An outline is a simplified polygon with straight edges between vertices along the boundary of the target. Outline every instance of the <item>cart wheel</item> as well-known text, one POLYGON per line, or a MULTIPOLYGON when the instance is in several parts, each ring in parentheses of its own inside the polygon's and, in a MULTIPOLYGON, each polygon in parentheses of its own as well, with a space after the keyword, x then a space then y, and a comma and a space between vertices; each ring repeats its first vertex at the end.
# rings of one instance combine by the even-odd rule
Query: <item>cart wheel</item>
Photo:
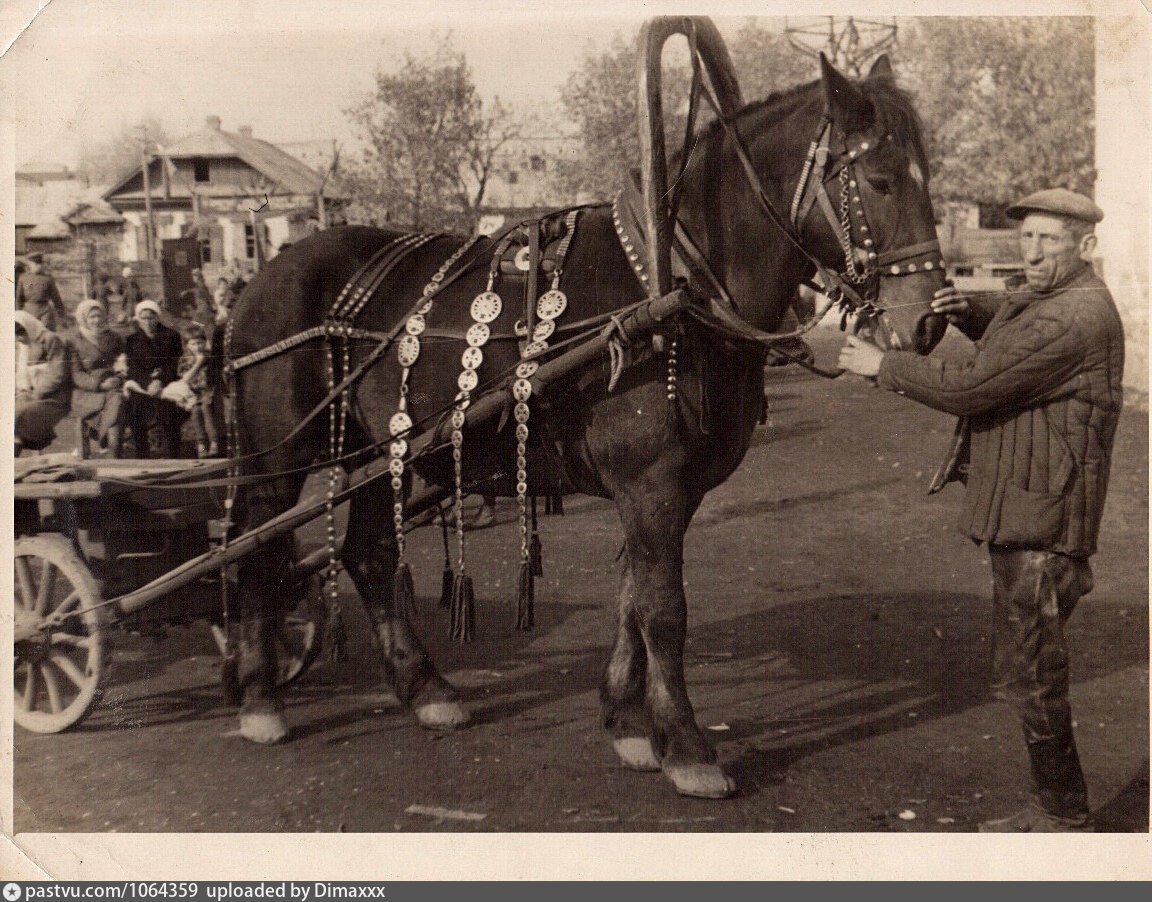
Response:
POLYGON ((17 539, 14 548, 15 582, 14 719, 17 724, 32 732, 55 733, 73 726, 86 718, 102 692, 100 684, 105 664, 106 641, 99 586, 70 541, 61 535, 39 535, 17 539), (66 614, 71 615, 47 627, 47 619, 66 614))
POLYGON ((279 685, 287 686, 299 679, 315 661, 321 651, 325 614, 325 608, 320 595, 320 582, 316 577, 306 583, 305 590, 294 608, 288 612, 278 636, 277 655, 280 670, 279 685))

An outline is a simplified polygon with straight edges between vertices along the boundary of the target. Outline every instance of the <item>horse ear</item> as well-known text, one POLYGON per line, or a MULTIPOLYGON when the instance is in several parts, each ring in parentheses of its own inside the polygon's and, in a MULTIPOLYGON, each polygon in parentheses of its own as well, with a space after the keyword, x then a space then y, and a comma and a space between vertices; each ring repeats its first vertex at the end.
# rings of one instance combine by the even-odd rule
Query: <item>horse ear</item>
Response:
POLYGON ((867 77, 870 79, 880 79, 892 82, 896 81, 888 54, 882 54, 873 64, 870 69, 867 77))
POLYGON ((820 56, 821 70, 821 78, 825 99, 826 110, 831 119, 839 124, 847 135, 867 128, 871 123, 873 116, 871 104, 858 88, 857 88, 830 63, 822 52, 820 56))

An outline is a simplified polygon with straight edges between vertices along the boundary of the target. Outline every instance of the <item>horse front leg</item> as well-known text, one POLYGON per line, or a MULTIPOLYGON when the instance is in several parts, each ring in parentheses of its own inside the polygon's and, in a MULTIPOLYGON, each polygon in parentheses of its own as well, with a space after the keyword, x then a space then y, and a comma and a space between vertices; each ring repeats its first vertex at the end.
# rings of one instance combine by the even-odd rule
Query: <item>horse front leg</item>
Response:
POLYGON ((625 554, 625 566, 618 598, 618 613, 616 641, 605 672, 600 692, 602 724, 612 735, 615 752, 625 767, 640 771, 659 771, 662 765, 653 747, 654 731, 645 703, 646 687, 647 654, 634 603, 635 584, 630 562, 625 554))
POLYGON ((361 493, 353 497, 341 558, 343 564, 365 604, 375 632, 388 682, 402 704, 412 710, 419 724, 427 729, 448 730, 467 724, 470 716, 461 704, 458 690, 440 675, 404 613, 397 610, 393 598, 393 579, 398 560, 398 550, 394 524, 391 517, 392 505, 390 490, 386 493, 361 493))
POLYGON ((696 722, 686 686, 683 662, 687 625, 687 609, 683 586, 683 539, 695 505, 677 479, 641 479, 618 498, 632 580, 632 614, 645 648, 644 696, 654 754, 659 758, 662 771, 681 794, 710 798, 724 798, 735 792, 735 783, 716 762, 716 754, 696 722))

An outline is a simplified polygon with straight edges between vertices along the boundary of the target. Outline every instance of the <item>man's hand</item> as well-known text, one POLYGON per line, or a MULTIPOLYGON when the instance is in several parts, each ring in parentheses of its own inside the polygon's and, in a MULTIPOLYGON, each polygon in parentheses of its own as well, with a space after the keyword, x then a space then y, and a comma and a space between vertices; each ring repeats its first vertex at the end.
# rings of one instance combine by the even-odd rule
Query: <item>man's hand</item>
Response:
POLYGON ((875 345, 855 335, 848 335, 846 344, 841 348, 838 364, 840 368, 867 377, 874 377, 879 373, 881 362, 885 352, 875 345))
POLYGON ((948 321, 954 325, 958 325, 966 319, 970 310, 970 306, 966 297, 959 295, 954 285, 949 284, 935 292, 933 300, 930 305, 933 313, 945 315, 948 321))
POLYGON ((99 389, 103 391, 109 391, 118 389, 122 386, 123 380, 118 374, 104 378, 99 385, 99 389))

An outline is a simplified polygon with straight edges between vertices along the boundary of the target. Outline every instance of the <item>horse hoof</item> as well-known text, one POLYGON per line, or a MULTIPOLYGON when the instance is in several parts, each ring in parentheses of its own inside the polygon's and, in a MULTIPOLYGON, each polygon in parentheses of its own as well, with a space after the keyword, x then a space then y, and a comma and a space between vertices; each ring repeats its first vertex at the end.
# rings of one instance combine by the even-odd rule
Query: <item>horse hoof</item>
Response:
POLYGON ((287 735, 288 729, 283 717, 278 713, 262 713, 240 714, 240 733, 245 739, 260 744, 275 744, 281 742, 287 735))
POLYGON ((635 771, 652 772, 661 770, 661 764, 655 753, 649 740, 645 737, 624 737, 613 740, 613 745, 616 753, 624 767, 635 771))
POLYGON ((668 766, 663 768, 665 774, 673 783, 678 793, 687 796, 714 799, 726 798, 736 793, 736 782, 717 765, 697 764, 668 766))
POLYGON ((452 730, 465 725, 469 722, 470 717, 467 711, 457 702, 433 702, 415 707, 415 715, 419 724, 425 729, 436 730, 452 730))

